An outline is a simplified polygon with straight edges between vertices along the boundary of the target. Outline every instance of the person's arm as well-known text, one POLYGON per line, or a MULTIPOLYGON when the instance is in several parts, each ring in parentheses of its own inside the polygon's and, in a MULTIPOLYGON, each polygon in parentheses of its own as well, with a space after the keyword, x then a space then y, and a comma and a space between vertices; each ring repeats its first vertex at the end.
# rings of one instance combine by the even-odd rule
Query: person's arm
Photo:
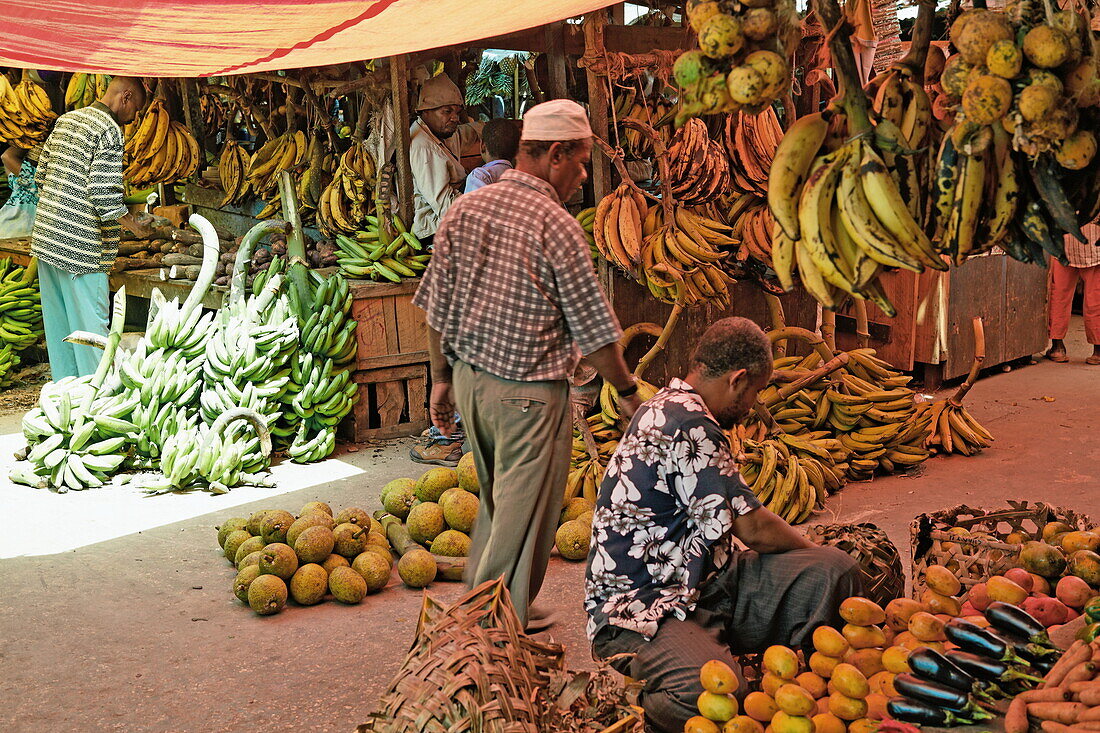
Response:
POLYGON ((750 549, 762 554, 774 554, 799 549, 813 548, 817 546, 799 533, 784 520, 765 507, 762 506, 746 514, 737 517, 734 522, 734 534, 750 549))
POLYGON ((124 201, 123 168, 123 149, 120 136, 116 141, 111 134, 105 134, 98 142, 92 158, 89 174, 89 199, 99 218, 102 223, 113 222, 129 215, 124 201))
MULTIPOLYGON (((622 349, 617 341, 600 348, 585 356, 604 380, 609 382, 619 392, 628 391, 635 385, 635 381, 623 357, 622 349)), ((639 396, 636 392, 626 397, 620 397, 620 403, 626 416, 630 418, 642 403, 639 396)))
POLYGON ((450 173, 446 160, 439 154, 430 151, 428 145, 415 145, 410 151, 410 163, 417 190, 432 209, 437 218, 441 218, 460 193, 450 184, 450 173))
POLYGON ((9 175, 18 177, 21 172, 22 164, 27 152, 21 148, 13 146, 9 146, 0 157, 1 158, 5 169, 9 175))
POLYGON ((466 180, 464 193, 469 193, 490 183, 489 177, 484 168, 479 167, 469 173, 466 180))
POLYGON ((428 346, 432 384, 429 406, 429 413, 432 424, 446 437, 450 437, 456 427, 454 417, 456 409, 452 381, 452 369, 442 352, 441 334, 429 325, 428 330, 428 346))
POLYGON ((452 369, 443 352, 441 330, 450 309, 450 297, 453 287, 449 274, 449 245, 446 222, 440 228, 435 239, 433 255, 422 277, 421 282, 413 298, 413 304, 423 310, 427 327, 429 360, 432 386, 429 402, 429 413, 431 421, 444 435, 449 437, 456 427, 454 421, 455 403, 452 385, 452 369))

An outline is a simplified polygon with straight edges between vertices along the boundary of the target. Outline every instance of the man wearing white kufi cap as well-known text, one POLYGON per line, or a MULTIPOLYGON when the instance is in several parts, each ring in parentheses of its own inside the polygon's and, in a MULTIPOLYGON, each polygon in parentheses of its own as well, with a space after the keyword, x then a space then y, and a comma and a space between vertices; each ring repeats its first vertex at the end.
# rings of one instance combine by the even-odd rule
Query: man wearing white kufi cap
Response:
POLYGON ((433 256, 413 302, 426 311, 433 383, 430 404, 431 421, 446 435, 452 430, 456 403, 471 444, 481 488, 481 500, 465 579, 472 585, 504 576, 518 614, 532 631, 550 624, 550 616, 528 611, 539 591, 554 541, 571 454, 572 428, 568 381, 582 353, 621 394, 625 414, 630 415, 639 404, 636 387, 617 343, 622 331, 595 277, 585 233, 563 205, 586 179, 593 135, 583 107, 564 99, 539 104, 526 112, 515 168, 505 172, 499 181, 460 197, 445 215, 435 236, 433 256))
POLYGON ((459 158, 467 151, 477 153, 480 149, 480 124, 460 124, 460 116, 464 108, 464 100, 458 87, 443 73, 423 82, 421 87, 416 108, 419 118, 410 128, 410 149, 409 154, 414 186, 414 210, 413 233, 423 241, 430 240, 435 233, 443 215, 463 190, 466 174, 459 158))

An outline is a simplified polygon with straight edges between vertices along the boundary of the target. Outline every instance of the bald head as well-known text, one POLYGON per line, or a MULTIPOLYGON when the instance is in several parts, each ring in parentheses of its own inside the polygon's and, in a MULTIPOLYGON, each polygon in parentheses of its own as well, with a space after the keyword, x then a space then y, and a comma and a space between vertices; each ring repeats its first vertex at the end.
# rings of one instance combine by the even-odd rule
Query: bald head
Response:
POLYGON ((134 120, 138 112, 145 106, 146 98, 145 87, 139 78, 118 76, 113 78, 104 94, 99 101, 112 110, 122 124, 128 124, 134 120))

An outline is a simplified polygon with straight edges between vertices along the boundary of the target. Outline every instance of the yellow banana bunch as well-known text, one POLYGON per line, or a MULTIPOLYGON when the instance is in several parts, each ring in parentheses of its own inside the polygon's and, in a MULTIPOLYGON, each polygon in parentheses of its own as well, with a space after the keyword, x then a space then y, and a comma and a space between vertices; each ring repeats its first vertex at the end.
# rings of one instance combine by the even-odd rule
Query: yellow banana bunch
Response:
POLYGON ((968 456, 974 455, 990 445, 994 437, 960 404, 951 399, 931 403, 922 403, 917 410, 927 418, 932 426, 932 431, 927 441, 928 448, 945 454, 956 453, 968 456))
POLYGON ((66 89, 65 102, 67 109, 76 109, 88 106, 101 97, 106 90, 112 78, 110 75, 98 74, 74 73, 70 78, 66 89))
POLYGON ((309 150, 309 142, 304 132, 297 130, 287 132, 272 140, 268 140, 264 145, 251 156, 246 173, 246 177, 253 192, 268 202, 271 216, 278 210, 277 201, 278 175, 283 170, 295 169, 306 161, 309 150))
POLYGON ((676 200, 685 205, 691 206, 709 203, 730 189, 730 169, 729 158, 723 146, 710 138, 705 122, 697 118, 692 118, 676 132, 668 149, 670 185, 672 193, 676 200))
POLYGON ((605 259, 631 275, 635 275, 639 264, 643 238, 643 223, 650 211, 646 198, 634 188, 624 183, 600 201, 591 217, 593 244, 605 259))
POLYGON ((573 464, 567 478, 566 489, 564 494, 563 507, 572 499, 581 497, 595 504, 600 484, 606 470, 606 463, 597 459, 593 459, 586 454, 585 460, 573 464))
POLYGON ((575 217, 581 226, 590 247, 592 257, 595 264, 600 254, 600 250, 597 246, 594 234, 594 230, 596 207, 588 207, 577 213, 575 217))
POLYGON ((319 209, 325 188, 325 182, 330 180, 332 172, 338 169, 339 159, 334 154, 326 153, 321 135, 314 135, 310 140, 306 161, 307 165, 298 176, 295 189, 301 215, 305 217, 310 216, 319 209))
POLYGON ((935 123, 931 101, 923 86, 922 79, 918 79, 910 66, 898 63, 872 82, 873 97, 872 108, 877 116, 876 134, 880 140, 888 143, 882 150, 882 156, 913 216, 922 222, 927 212, 928 192, 928 157, 925 149, 937 143, 938 127, 935 123))
POLYGON ((162 99, 155 99, 137 119, 126 127, 125 154, 126 169, 123 176, 137 189, 163 183, 171 183, 193 176, 204 161, 204 156, 196 139, 186 126, 171 119, 162 99))
POLYGON ((235 141, 229 140, 225 145, 220 156, 218 168, 221 185, 225 193, 225 197, 219 205, 219 209, 232 203, 239 203, 248 193, 250 189, 250 182, 246 175, 249 164, 249 156, 246 150, 235 141))
POLYGON ((331 235, 338 233, 350 234, 364 228, 363 225, 371 211, 370 203, 377 176, 377 170, 373 158, 363 142, 354 143, 341 157, 333 179, 321 192, 318 201, 318 224, 323 231, 331 235))
POLYGON ((663 208, 659 206, 652 207, 643 223, 643 238, 640 255, 641 265, 639 282, 646 286, 655 298, 668 303, 680 302, 688 307, 703 303, 710 303, 722 308, 728 307, 730 300, 729 286, 732 280, 721 267, 738 241, 731 237, 731 229, 725 224, 680 205, 673 205, 673 215, 666 220, 663 208))
POLYGON ((29 150, 45 140, 50 125, 57 117, 53 110, 48 96, 42 88, 26 78, 13 88, 6 76, 0 73, 0 143, 5 143, 29 150))
POLYGON ((734 191, 762 198, 767 197, 769 173, 776 151, 783 136, 783 131, 773 107, 769 106, 757 116, 738 112, 727 116, 724 133, 724 141, 730 164, 731 183, 734 191))
POLYGON ((733 200, 727 216, 732 232, 732 238, 741 242, 741 246, 736 250, 735 259, 741 261, 752 258, 770 267, 772 266, 772 233, 775 226, 775 222, 765 199, 752 193, 746 193, 736 196, 733 200))
POLYGON ((618 130, 619 139, 624 150, 634 158, 651 158, 653 153, 652 141, 637 129, 621 123, 627 120, 633 120, 657 128, 659 124, 668 114, 673 105, 663 100, 651 101, 638 101, 634 93, 624 93, 615 98, 615 120, 619 121, 618 130))
MULTIPOLYGON (((601 412, 599 416, 606 426, 619 426, 625 419, 620 410, 618 391, 605 379, 600 394, 600 404, 601 412)), ((642 379, 639 378, 635 380, 638 387, 638 397, 643 402, 649 400, 658 392, 658 388, 642 379)))
POLYGON ((797 437, 781 434, 777 438, 760 441, 745 441, 742 445, 741 475, 751 490, 769 509, 792 524, 804 523, 815 510, 823 507, 827 495, 840 489, 845 483, 843 462, 847 455, 836 440, 817 436, 825 434, 814 433, 797 437))

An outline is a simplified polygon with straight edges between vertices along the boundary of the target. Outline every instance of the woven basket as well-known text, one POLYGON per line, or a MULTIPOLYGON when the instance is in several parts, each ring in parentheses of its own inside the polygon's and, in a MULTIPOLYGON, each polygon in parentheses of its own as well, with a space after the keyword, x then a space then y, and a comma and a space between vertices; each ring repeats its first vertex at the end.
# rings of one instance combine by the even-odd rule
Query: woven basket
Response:
POLYGON ((506 587, 499 579, 480 584, 447 609, 426 595, 412 648, 371 719, 357 728, 358 733, 541 733, 549 725, 547 690, 554 676, 562 671, 564 649, 557 643, 541 643, 527 636, 514 610, 506 587))
POLYGON ((972 586, 1017 566, 1016 558, 1022 545, 1003 542, 1009 535, 1017 531, 1036 538, 1041 537, 1042 528, 1051 521, 1062 521, 1078 529, 1085 529, 1094 524, 1087 515, 1040 502, 1010 501, 1008 507, 994 510, 976 509, 965 505, 917 516, 910 525, 913 597, 918 598, 925 588, 923 581, 925 570, 931 565, 943 565, 953 571, 963 585, 964 593, 972 586), (962 536, 946 531, 957 526, 984 536, 962 536))
POLYGON ((807 538, 819 545, 836 547, 853 557, 860 565, 864 589, 864 596, 884 606, 890 601, 903 595, 905 588, 905 578, 899 550, 890 540, 884 531, 870 523, 840 524, 816 525, 807 530, 807 538))

